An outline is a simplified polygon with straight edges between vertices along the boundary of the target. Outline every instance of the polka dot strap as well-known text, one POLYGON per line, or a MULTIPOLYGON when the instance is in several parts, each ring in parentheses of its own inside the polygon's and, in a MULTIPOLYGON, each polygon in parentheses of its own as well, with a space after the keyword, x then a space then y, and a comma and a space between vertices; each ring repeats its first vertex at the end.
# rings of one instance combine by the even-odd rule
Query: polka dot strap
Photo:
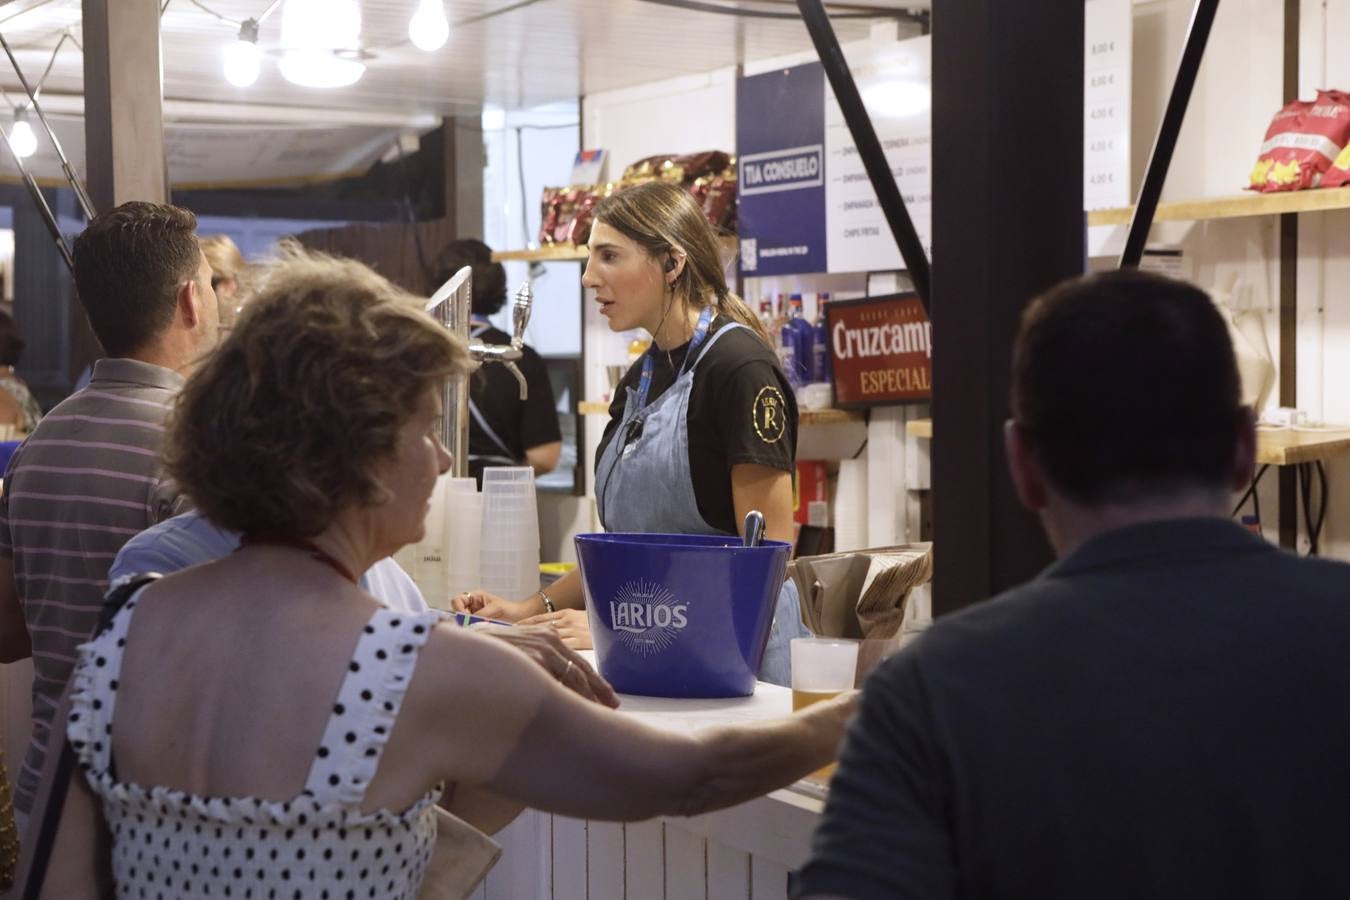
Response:
POLYGON ((382 608, 374 613, 362 632, 318 748, 306 784, 306 793, 321 803, 334 803, 345 806, 360 806, 395 721, 415 667, 417 655, 441 614, 434 610, 416 615, 382 608))
POLYGON ((67 738, 82 767, 97 772, 108 772, 111 760, 111 735, 116 696, 127 635, 133 613, 146 584, 136 590, 113 618, 108 628, 96 637, 78 648, 79 657, 72 674, 73 688, 70 713, 67 724, 67 738))

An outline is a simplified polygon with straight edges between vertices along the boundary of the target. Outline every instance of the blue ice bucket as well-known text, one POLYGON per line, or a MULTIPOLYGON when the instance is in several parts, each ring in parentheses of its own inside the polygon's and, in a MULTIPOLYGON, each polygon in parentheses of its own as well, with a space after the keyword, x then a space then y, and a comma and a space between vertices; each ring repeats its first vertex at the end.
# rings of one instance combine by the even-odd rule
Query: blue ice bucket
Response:
POLYGON ((791 545, 769 540, 754 548, 745 547, 737 537, 654 534, 604 533, 576 535, 575 541, 599 671, 620 693, 660 697, 720 698, 752 695, 772 624, 778 593, 785 577, 791 545))

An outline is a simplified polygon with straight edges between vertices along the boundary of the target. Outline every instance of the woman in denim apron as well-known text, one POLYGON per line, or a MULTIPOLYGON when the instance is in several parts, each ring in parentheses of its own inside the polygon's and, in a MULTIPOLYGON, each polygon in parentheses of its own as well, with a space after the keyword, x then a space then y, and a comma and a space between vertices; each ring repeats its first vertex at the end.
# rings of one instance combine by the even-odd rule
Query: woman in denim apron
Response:
MULTIPOLYGON (((761 322, 727 287, 717 239, 697 202, 683 189, 660 181, 624 189, 596 205, 583 286, 593 290, 602 315, 616 333, 642 327, 654 337, 652 347, 624 378, 596 465, 595 495, 601 522, 607 531, 734 535, 752 508, 764 512, 767 539, 792 541, 792 473, 795 452, 796 407, 761 322), (741 425, 734 434, 690 434, 691 396, 706 411, 710 403, 727 403, 728 419, 741 425), (710 446, 728 448, 719 458, 710 446)), ((455 607, 526 623, 546 622, 555 625, 570 644, 590 646, 580 576, 574 572, 519 604, 475 592, 455 598, 455 607)), ((804 634, 797 597, 789 582, 781 592, 760 678, 782 684, 789 683, 788 641, 804 634)))

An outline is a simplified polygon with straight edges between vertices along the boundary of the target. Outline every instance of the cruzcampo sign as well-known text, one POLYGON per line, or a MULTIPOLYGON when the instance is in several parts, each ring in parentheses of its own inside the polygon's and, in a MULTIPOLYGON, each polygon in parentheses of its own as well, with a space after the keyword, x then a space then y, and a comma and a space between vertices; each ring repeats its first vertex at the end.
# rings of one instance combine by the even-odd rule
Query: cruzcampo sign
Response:
POLYGON ((836 408, 854 408, 928 401, 931 396, 931 324, 916 294, 909 293, 853 300, 832 301, 826 308, 836 408))

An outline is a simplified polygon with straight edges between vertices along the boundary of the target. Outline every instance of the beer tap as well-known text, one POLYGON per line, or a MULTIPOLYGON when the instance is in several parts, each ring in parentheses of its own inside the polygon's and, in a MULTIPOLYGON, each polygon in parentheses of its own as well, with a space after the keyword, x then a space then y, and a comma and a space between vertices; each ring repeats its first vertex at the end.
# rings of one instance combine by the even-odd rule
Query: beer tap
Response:
POLYGON ((486 362, 505 365, 519 383, 521 400, 528 399, 527 382, 515 362, 522 357, 524 333, 532 312, 532 291, 527 280, 517 292, 512 309, 513 335, 509 345, 491 345, 470 341, 469 323, 472 298, 472 268, 464 267, 459 270, 432 295, 424 308, 467 344, 473 363, 469 371, 448 380, 443 393, 443 411, 442 440, 452 457, 452 474, 456 477, 466 477, 468 469, 469 386, 468 380, 474 370, 486 362))

